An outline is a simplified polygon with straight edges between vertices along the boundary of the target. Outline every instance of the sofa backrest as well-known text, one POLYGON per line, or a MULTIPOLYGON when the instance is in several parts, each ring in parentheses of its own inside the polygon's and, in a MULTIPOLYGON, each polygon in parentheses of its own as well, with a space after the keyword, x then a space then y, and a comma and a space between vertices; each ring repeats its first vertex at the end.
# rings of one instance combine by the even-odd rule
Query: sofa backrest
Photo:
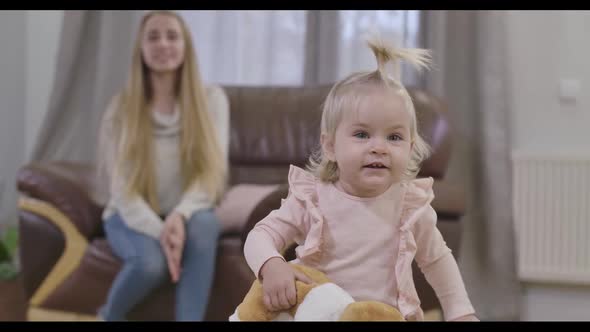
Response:
MULTIPOLYGON (((225 87, 230 103, 231 120, 230 129, 230 185, 242 183, 261 184, 286 184, 289 164, 304 167, 311 152, 318 146, 322 104, 331 86, 305 87, 229 87, 225 87)), ((104 205, 108 199, 108 183, 96 176, 94 166, 75 162, 58 161, 43 165, 32 164, 20 170, 17 181, 19 190, 33 196, 51 201, 55 196, 53 191, 60 186, 59 183, 46 183, 46 178, 57 182, 61 178, 71 181, 87 193, 98 209, 104 205), (59 176, 59 178, 41 176, 45 171, 59 176)), ((446 104, 440 99, 422 90, 409 88, 417 111, 420 133, 431 146, 433 151, 432 156, 424 162, 419 176, 431 176, 436 179, 442 178, 447 168, 451 147, 451 139, 446 104)))
MULTIPOLYGON (((319 131, 321 119, 322 104, 330 89, 330 85, 310 87, 272 87, 268 86, 248 87, 225 86, 231 107, 230 144, 230 184, 248 183, 265 184, 285 183, 290 163, 300 167, 305 166, 310 155, 319 145, 319 131)), ((433 154, 423 165, 419 176, 444 177, 450 155, 451 143, 447 107, 443 100, 420 89, 408 88, 416 107, 419 126, 419 132, 432 147, 433 154)))

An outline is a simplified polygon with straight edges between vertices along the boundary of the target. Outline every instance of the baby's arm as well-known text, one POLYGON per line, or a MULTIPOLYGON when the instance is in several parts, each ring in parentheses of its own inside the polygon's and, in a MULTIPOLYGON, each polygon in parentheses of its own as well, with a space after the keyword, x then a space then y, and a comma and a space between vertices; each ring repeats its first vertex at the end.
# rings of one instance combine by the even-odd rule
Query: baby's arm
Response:
MULTIPOLYGON (((295 285, 295 280, 300 280, 307 283, 311 282, 307 276, 300 272, 293 269, 285 260, 279 252, 296 237, 304 233, 303 220, 303 210, 301 204, 291 196, 286 199, 280 209, 274 211, 256 225, 247 237, 244 249, 246 260, 258 279, 262 283, 264 304, 268 310, 275 311, 290 308, 296 304, 297 297, 295 285)), ((258 299, 255 303, 261 303, 258 299)))
POLYGON ((467 293, 457 264, 450 250, 447 246, 440 232, 436 226, 436 213, 429 205, 429 209, 424 214, 422 218, 416 224, 414 232, 417 245, 416 260, 419 267, 434 290, 441 304, 446 321, 461 320, 478 320, 474 315, 475 312, 472 306, 467 293))
POLYGON ((269 258, 278 257, 284 260, 280 252, 296 238, 300 238, 305 233, 307 228, 304 224, 304 215, 303 206, 291 194, 283 203, 280 208, 272 211, 269 215, 256 224, 254 228, 249 233, 244 246, 244 252, 247 263, 256 276, 260 278, 260 269, 269 258))

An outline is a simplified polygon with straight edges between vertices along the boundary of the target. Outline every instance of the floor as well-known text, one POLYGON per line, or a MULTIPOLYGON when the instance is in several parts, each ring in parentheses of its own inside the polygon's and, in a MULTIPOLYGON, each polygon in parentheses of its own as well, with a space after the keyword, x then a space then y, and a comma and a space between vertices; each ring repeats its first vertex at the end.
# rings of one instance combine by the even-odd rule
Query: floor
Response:
POLYGON ((578 284, 559 284, 555 283, 551 284, 547 283, 522 283, 521 312, 521 319, 524 321, 587 321, 590 317, 589 311, 590 297, 590 285, 578 284))

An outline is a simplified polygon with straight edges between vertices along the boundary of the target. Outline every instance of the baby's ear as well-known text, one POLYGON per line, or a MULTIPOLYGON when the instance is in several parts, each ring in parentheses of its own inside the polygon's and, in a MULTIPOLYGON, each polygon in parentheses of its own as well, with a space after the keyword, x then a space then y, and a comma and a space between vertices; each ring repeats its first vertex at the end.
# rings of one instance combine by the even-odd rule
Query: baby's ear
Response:
POLYGON ((320 137, 320 141, 322 146, 323 154, 328 160, 335 162, 334 149, 334 143, 332 138, 328 135, 324 133, 322 133, 320 137))

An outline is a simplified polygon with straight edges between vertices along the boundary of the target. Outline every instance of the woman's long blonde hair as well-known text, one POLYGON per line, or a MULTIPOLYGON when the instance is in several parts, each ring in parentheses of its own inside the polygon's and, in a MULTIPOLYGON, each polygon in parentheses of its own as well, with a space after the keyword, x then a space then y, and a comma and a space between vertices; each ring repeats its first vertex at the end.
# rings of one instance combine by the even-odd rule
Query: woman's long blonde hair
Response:
POLYGON ((200 186, 209 194, 212 201, 217 201, 222 194, 225 186, 226 166, 217 137, 216 131, 207 107, 206 96, 201 79, 190 33, 181 17, 172 11, 153 11, 144 16, 139 27, 132 57, 132 63, 127 84, 118 97, 118 103, 114 121, 118 140, 114 172, 124 175, 127 182, 126 194, 140 194, 155 211, 160 211, 157 196, 155 165, 153 151, 153 126, 148 106, 152 96, 152 88, 148 68, 143 59, 141 50, 142 34, 147 20, 154 15, 167 15, 175 17, 180 24, 185 44, 184 62, 178 70, 175 92, 180 105, 181 131, 180 141, 181 171, 184 185, 183 192, 195 184, 200 186))
MULTIPOLYGON (((411 97, 399 80, 389 75, 386 70, 387 63, 392 63, 395 69, 400 59, 407 61, 413 65, 419 70, 430 67, 430 51, 423 49, 400 49, 386 43, 379 36, 375 35, 366 42, 376 57, 378 68, 374 71, 365 71, 354 73, 339 81, 332 87, 324 102, 321 123, 321 133, 326 135, 333 140, 344 111, 357 108, 363 98, 367 96, 367 88, 380 87, 393 90, 401 96, 411 117, 410 131, 412 146, 412 150, 408 166, 404 173, 407 178, 414 178, 419 172, 421 162, 429 156, 431 149, 418 133, 418 129, 415 109, 411 97)), ((327 182, 336 182, 339 177, 338 164, 324 157, 322 146, 310 156, 307 168, 321 180, 327 182)))

